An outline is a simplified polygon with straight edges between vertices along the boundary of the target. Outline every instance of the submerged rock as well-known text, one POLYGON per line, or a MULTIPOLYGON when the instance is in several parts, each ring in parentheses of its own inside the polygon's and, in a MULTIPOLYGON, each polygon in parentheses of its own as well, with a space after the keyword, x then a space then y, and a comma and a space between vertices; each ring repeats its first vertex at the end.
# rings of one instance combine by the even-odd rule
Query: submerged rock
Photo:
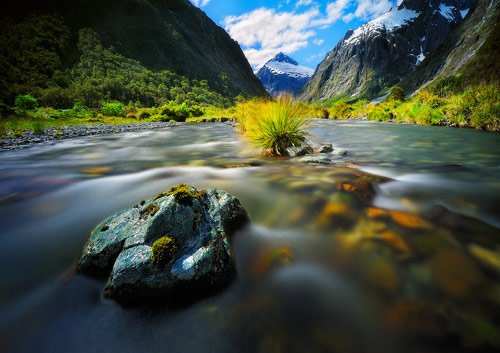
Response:
POLYGON ((333 145, 331 144, 324 144, 326 145, 322 145, 314 152, 321 153, 329 153, 334 151, 333 145))
POLYGON ((224 191, 214 189, 200 190, 184 185, 180 185, 147 201, 143 201, 132 209, 123 211, 107 219, 95 228, 84 247, 77 269, 79 273, 95 276, 109 276, 105 294, 122 302, 138 302, 152 298, 175 296, 179 292, 198 297, 199 290, 212 291, 228 283, 235 276, 235 266, 229 237, 240 227, 248 221, 248 216, 238 199, 224 191))
POLYGON ((312 147, 306 144, 303 145, 299 147, 290 147, 285 150, 285 156, 292 157, 305 156, 314 153, 314 151, 312 147))

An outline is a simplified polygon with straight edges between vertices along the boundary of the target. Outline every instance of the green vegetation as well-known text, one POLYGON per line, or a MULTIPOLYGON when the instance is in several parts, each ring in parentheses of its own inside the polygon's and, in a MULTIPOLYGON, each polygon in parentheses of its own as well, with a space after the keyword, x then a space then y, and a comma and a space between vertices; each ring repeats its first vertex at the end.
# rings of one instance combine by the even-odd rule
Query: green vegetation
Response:
POLYGON ((28 111, 35 110, 38 106, 38 100, 34 97, 30 95, 21 95, 16 97, 15 102, 15 107, 23 111, 28 111))
POLYGON ((405 94, 403 88, 402 88, 398 86, 395 86, 391 88, 388 98, 387 99, 387 100, 391 101, 404 101, 405 99, 405 94))
POLYGON ((152 261, 154 265, 157 269, 161 269, 166 266, 169 262, 173 260, 175 255, 178 250, 174 240, 170 237, 166 236, 155 241, 152 247, 152 261))
POLYGON ((437 82, 432 86, 419 92, 405 102, 401 90, 396 87, 392 89, 388 99, 382 103, 376 104, 365 101, 349 102, 342 100, 337 101, 328 108, 330 118, 336 119, 359 118, 365 117, 370 120, 414 123, 424 125, 444 125, 448 124, 461 127, 469 127, 492 131, 500 131, 500 87, 495 84, 488 84, 469 87, 464 90, 460 89, 460 78, 451 77, 437 82))
POLYGON ((168 191, 161 193, 155 197, 155 200, 167 196, 173 196, 178 203, 187 206, 191 206, 194 199, 200 199, 206 196, 206 190, 198 190, 192 186, 189 186, 185 184, 181 184, 173 187, 168 190, 168 191))
POLYGON ((273 100, 255 100, 238 104, 237 109, 237 115, 239 126, 239 130, 257 146, 261 148, 269 155, 280 156, 284 155, 285 151, 288 147, 299 146, 304 142, 306 134, 305 130, 307 113, 302 104, 297 104, 289 97, 283 96, 273 100))
MULTIPOLYGON (((101 110, 103 115, 106 116, 123 116, 125 112, 125 108, 124 108, 123 104, 122 104, 118 102, 112 102, 110 103, 103 103, 102 106, 101 110)), ((132 116, 127 116, 130 117, 132 116)))
POLYGON ((41 106, 59 109, 70 109, 78 102, 89 108, 99 108, 104 102, 120 102, 124 104, 131 102, 139 106, 149 107, 165 105, 171 101, 178 105, 185 103, 189 106, 205 106, 212 105, 225 108, 231 104, 230 99, 214 91, 207 80, 192 80, 168 70, 153 71, 142 65, 139 61, 127 58, 111 47, 107 48, 103 46, 97 32, 87 28, 81 29, 78 34, 78 51, 70 66, 63 60, 69 48, 70 29, 59 16, 51 15, 38 15, 29 17, 17 24, 4 21, 0 23, 1 32, 0 39, 0 66, 5 74, 0 77, 0 101, 8 105, 12 105, 16 96, 23 95, 31 95, 39 100, 41 106))
POLYGON ((216 121, 232 106, 231 100, 213 90, 208 81, 187 78, 167 70, 154 71, 147 68, 138 61, 124 57, 111 47, 106 49, 95 31, 88 29, 80 30, 78 36, 78 48, 68 65, 63 54, 70 50, 70 30, 59 16, 52 15, 35 15, 17 23, 1 20, 0 25, 0 66, 5 74, 0 77, 0 135, 14 137, 23 135, 27 131, 40 133, 46 128, 79 125, 110 124, 123 124, 145 122, 216 121))

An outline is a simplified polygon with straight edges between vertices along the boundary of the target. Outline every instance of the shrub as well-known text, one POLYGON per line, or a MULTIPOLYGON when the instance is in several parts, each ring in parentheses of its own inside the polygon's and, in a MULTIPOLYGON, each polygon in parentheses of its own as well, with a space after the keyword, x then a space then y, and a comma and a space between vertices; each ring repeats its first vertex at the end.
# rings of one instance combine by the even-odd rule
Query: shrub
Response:
POLYGON ((38 106, 38 100, 34 97, 30 95, 20 95, 15 98, 15 107, 22 110, 28 111, 35 110, 38 106))
POLYGON ((139 120, 143 120, 147 119, 151 117, 151 113, 147 112, 149 111, 143 110, 138 112, 137 116, 139 120))
POLYGON ((405 99, 405 94, 404 89, 398 86, 395 86, 390 89, 390 93, 387 99, 389 101, 404 101, 405 99))
POLYGON ((136 114, 132 112, 129 112, 126 116, 127 119, 132 119, 137 120, 138 118, 136 114))
POLYGON ((500 87, 497 85, 483 85, 467 89, 463 95, 463 101, 468 109, 469 113, 470 125, 475 128, 480 129, 486 129, 492 131, 500 131, 500 87))
POLYGON ((287 148, 294 146, 300 146, 304 141, 307 134, 304 130, 306 123, 301 107, 296 104, 291 97, 283 96, 273 101, 252 101, 249 108, 243 106, 239 108, 243 113, 240 117, 239 123, 243 126, 240 129, 255 145, 262 148, 270 155, 284 155, 287 148))
POLYGON ((188 118, 189 118, 191 114, 191 110, 185 102, 177 106, 172 100, 168 103, 160 108, 160 115, 164 115, 164 116, 168 117, 168 120, 174 120, 178 122, 184 122, 188 118))
POLYGON ((101 109, 102 112, 104 116, 123 116, 125 111, 124 105, 122 103, 116 102, 111 102, 107 103, 103 103, 101 109))
POLYGON ((432 88, 432 92, 440 97, 448 97, 460 93, 462 89, 463 83, 463 78, 456 76, 449 76, 443 78, 436 82, 432 88))
POLYGON ((42 106, 55 108, 58 109, 68 109, 74 107, 74 95, 71 90, 58 87, 50 87, 45 89, 40 92, 39 100, 42 106))
POLYGON ((152 250, 152 261, 154 265, 157 269, 161 269, 171 261, 172 261, 177 251, 177 247, 174 240, 170 237, 167 236, 160 238, 153 243, 152 250))
POLYGON ((191 116, 196 117, 200 117, 204 115, 205 113, 205 112, 201 107, 197 106, 194 106, 190 107, 189 111, 191 115, 191 116))
POLYGON ((346 119, 350 117, 351 109, 350 105, 344 100, 342 99, 332 104, 332 106, 330 110, 331 114, 330 114, 332 119, 346 119))

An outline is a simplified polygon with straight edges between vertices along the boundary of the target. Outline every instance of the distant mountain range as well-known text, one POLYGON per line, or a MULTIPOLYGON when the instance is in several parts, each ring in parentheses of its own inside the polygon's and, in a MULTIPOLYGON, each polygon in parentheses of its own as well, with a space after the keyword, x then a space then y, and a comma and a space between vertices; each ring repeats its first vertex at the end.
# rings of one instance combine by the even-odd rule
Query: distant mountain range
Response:
POLYGON ((276 96, 282 93, 290 93, 294 95, 299 94, 310 79, 314 73, 314 69, 300 65, 293 59, 285 54, 280 52, 257 71, 256 75, 260 80, 269 94, 276 96))
POLYGON ((354 97, 375 98, 392 86, 401 83, 409 92, 435 77, 439 71, 451 73, 455 70, 446 69, 450 53, 457 52, 457 47, 462 47, 460 59, 456 56, 452 61, 463 66, 465 62, 472 59, 480 45, 484 43, 489 32, 495 32, 498 40, 498 30, 494 31, 498 24, 498 15, 498 0, 404 0, 398 7, 354 30, 348 31, 344 37, 319 65, 314 75, 301 93, 301 98, 312 101, 335 97, 354 97), (482 38, 474 40, 474 34, 482 38), (477 50, 470 50, 472 45, 477 50), (422 74, 411 75, 418 72, 422 74))

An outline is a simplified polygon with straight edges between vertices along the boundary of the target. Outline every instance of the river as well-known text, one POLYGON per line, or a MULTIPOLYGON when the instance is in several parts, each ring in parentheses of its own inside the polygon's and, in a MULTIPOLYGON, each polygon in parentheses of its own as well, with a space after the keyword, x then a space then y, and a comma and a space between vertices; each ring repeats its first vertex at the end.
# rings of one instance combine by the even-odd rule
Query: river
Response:
POLYGON ((89 137, 56 142, 0 153, 0 352, 222 352, 475 352, 500 350, 500 134, 471 130, 357 121, 314 121, 310 125, 311 139, 350 151, 340 165, 305 164, 295 159, 270 159, 262 156, 238 135, 231 124, 183 125, 162 130, 89 137), (76 275, 73 270, 89 231, 107 216, 182 182, 202 188, 219 187, 238 197, 250 215, 253 224, 235 235, 234 244, 238 277, 225 291, 184 307, 124 308, 103 296, 104 282, 76 275))

